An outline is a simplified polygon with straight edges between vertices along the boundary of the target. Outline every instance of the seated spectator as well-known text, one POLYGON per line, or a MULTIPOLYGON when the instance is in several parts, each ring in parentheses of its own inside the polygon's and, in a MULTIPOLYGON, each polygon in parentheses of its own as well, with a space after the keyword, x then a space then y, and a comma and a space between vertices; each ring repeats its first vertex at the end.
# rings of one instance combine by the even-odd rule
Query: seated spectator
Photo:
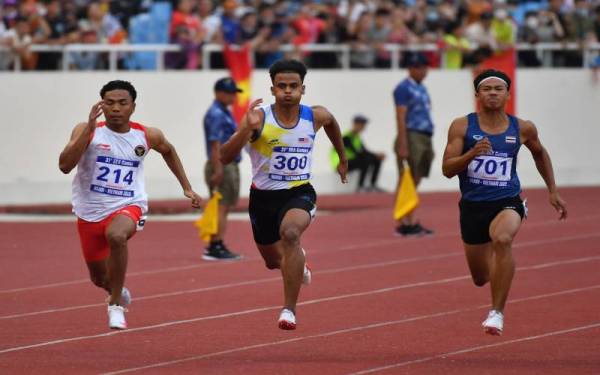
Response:
POLYGON ((259 6, 258 29, 268 29, 268 34, 264 41, 257 47, 256 56, 256 66, 262 68, 267 68, 280 59, 285 55, 279 50, 280 46, 290 41, 295 34, 288 25, 287 14, 281 4, 277 7, 267 3, 263 3, 259 6))
MULTIPOLYGON (((337 20, 334 16, 327 12, 322 12, 317 17, 323 21, 323 28, 321 29, 316 43, 319 44, 337 44, 341 43, 343 37, 342 32, 337 22, 337 20)), ((341 67, 337 52, 321 51, 315 51, 310 56, 309 63, 310 67, 317 68, 337 68, 341 67)))
POLYGON ((496 41, 498 51, 503 51, 515 48, 516 35, 515 30, 515 25, 509 17, 508 13, 506 9, 501 8, 495 10, 494 15, 491 26, 492 32, 496 41))
MULTIPOLYGON (((405 21, 405 11, 403 7, 396 7, 392 13, 392 24, 390 33, 388 36, 388 42, 393 44, 408 45, 414 43, 418 41, 417 37, 407 25, 405 21)), ((398 57, 401 62, 405 56, 401 51, 398 57)))
MULTIPOLYGON (((49 33, 45 41, 45 44, 52 45, 62 45, 68 42, 67 36, 69 32, 76 30, 76 24, 69 24, 63 11, 61 0, 46 0, 46 7, 45 22, 48 28, 49 33)), ((56 70, 60 68, 62 53, 60 52, 44 52, 39 54, 39 58, 37 68, 39 70, 56 70)))
POLYGON ((107 43, 116 44, 124 42, 126 38, 126 33, 118 19, 102 8, 99 2, 94 1, 89 4, 87 8, 87 18, 80 20, 79 24, 81 29, 88 30, 90 29, 95 30, 98 38, 98 43, 107 43))
POLYGON ((218 43, 222 41, 222 36, 220 32, 221 24, 221 20, 219 16, 214 13, 213 4, 211 0, 198 0, 198 17, 201 23, 202 27, 204 31, 204 37, 203 41, 206 43, 218 43))
POLYGON ((223 37, 223 42, 231 44, 235 44, 239 37, 239 31, 240 27, 239 20, 237 16, 236 11, 238 5, 236 0, 224 0, 223 3, 221 19, 221 29, 223 37))
POLYGON ((237 44, 243 44, 250 43, 250 49, 256 49, 266 41, 270 33, 269 29, 265 27, 259 28, 257 13, 252 8, 248 8, 243 14, 240 19, 240 30, 237 44))
POLYGON ((172 15, 170 27, 170 39, 171 43, 177 44, 181 47, 181 51, 177 52, 171 52, 166 55, 166 67, 172 69, 197 69, 201 64, 200 52, 205 33, 201 23, 200 18, 193 13, 194 2, 191 0, 179 0, 177 9, 172 15))
POLYGON ((375 52, 369 40, 369 34, 372 24, 372 15, 368 12, 363 12, 355 24, 350 26, 348 30, 350 38, 351 49, 350 58, 350 66, 353 68, 370 68, 374 67, 375 61, 375 52))
MULTIPOLYGON (((356 115, 353 120, 353 124, 351 129, 343 135, 343 139, 346 155, 348 159, 348 165, 349 171, 358 170, 360 173, 357 188, 357 192, 381 192, 383 190, 377 186, 377 182, 382 161, 386 158, 384 153, 375 153, 368 150, 365 146, 360 135, 364 130, 369 120, 364 115, 356 115), (370 176, 369 186, 365 186, 365 181, 369 172, 370 176)), ((336 169, 339 162, 334 149, 331 154, 333 164, 336 169)))
POLYGON ((20 60, 21 69, 26 70, 34 69, 36 64, 36 55, 32 53, 30 49, 33 39, 31 32, 29 21, 25 16, 17 16, 14 20, 14 26, 4 33, 3 41, 3 45, 10 48, 10 53, 0 55, 0 69, 6 69, 13 68, 17 62, 16 59, 20 60))
MULTIPOLYGON (((85 71, 106 69, 107 66, 105 57, 102 53, 93 51, 75 51, 69 53, 69 58, 70 68, 74 70, 83 70, 85 71)), ((77 34, 79 39, 78 42, 82 44, 95 44, 99 43, 98 32, 93 29, 89 28, 80 30, 77 34)))
MULTIPOLYGON (((538 33, 539 27, 540 25, 538 17, 538 13, 534 11, 531 11, 526 13, 523 27, 518 31, 518 39, 523 42, 531 44, 535 44, 540 41, 540 37, 538 33)), ((541 66, 541 62, 537 55, 537 51, 533 50, 525 50, 517 52, 520 65, 527 67, 537 67, 541 66)))
POLYGON ((385 49, 385 45, 389 39, 391 31, 390 12, 387 8, 378 8, 375 13, 375 17, 370 30, 367 32, 368 39, 371 45, 375 50, 375 57, 374 66, 377 68, 387 68, 391 67, 391 55, 389 51, 385 49))
POLYGON ((478 47, 473 53, 474 59, 476 63, 480 62, 486 58, 491 56, 498 48, 498 44, 495 37, 492 27, 492 23, 494 16, 492 12, 484 12, 481 16, 479 20, 469 25, 465 30, 465 36, 468 40, 470 44, 474 44, 478 47))
POLYGON ((464 35, 464 24, 460 21, 455 21, 450 23, 446 27, 446 34, 443 38, 445 67, 447 69, 461 69, 463 66, 463 56, 470 54, 470 44, 468 40, 464 35))

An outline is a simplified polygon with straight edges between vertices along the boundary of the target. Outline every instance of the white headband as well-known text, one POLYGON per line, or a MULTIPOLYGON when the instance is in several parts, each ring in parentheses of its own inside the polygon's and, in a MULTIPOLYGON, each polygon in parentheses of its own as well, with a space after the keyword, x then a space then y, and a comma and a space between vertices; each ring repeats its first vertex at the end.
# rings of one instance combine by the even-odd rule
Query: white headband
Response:
POLYGON ((489 76, 491 77, 487 77, 481 80, 477 86, 477 88, 486 81, 494 78, 502 81, 508 89, 508 83, 503 79, 497 76, 489 76))

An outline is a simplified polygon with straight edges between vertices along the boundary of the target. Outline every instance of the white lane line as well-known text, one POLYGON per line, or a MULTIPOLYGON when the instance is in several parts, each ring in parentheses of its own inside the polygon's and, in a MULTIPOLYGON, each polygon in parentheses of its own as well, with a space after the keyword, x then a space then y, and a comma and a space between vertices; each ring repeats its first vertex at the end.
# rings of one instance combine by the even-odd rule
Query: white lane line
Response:
MULTIPOLYGON (((309 252, 311 254, 330 253, 377 247, 392 244, 401 244, 410 241, 422 241, 428 239, 437 239, 449 237, 455 237, 459 235, 458 233, 443 233, 432 237, 423 239, 419 238, 398 238, 376 241, 372 241, 368 243, 343 246, 335 249, 323 250, 316 249, 309 252)), ((200 268, 231 265, 236 263, 204 263, 198 264, 143 271, 133 272, 127 274, 127 278, 137 276, 179 271, 200 268)), ((68 281, 10 289, 0 290, 0 294, 14 293, 56 287, 86 283, 88 283, 89 279, 80 279, 76 280, 68 281)), ((564 237, 560 237, 556 240, 547 240, 549 239, 520 242, 513 245, 514 248, 539 244, 550 243, 558 241, 566 241, 577 240, 600 237, 600 233, 588 234, 564 237)), ((243 259, 241 262, 259 261, 263 259, 258 256, 251 256, 243 259)), ((555 221, 547 221, 538 223, 543 226, 551 225, 555 221)), ((593 217, 579 218, 586 220, 593 217)))
MULTIPOLYGON (((213 263, 200 263, 202 264, 197 264, 164 268, 152 270, 140 271, 127 273, 127 277, 147 275, 188 270, 206 268, 216 265, 213 263)), ((25 287, 4 290, 0 290, 0 294, 13 293, 58 287, 86 283, 90 283, 90 279, 80 279, 68 281, 25 287)), ((257 260, 260 258, 258 257, 249 257, 235 263, 257 260)), ((234 262, 223 262, 218 264, 221 266, 226 266, 234 264, 234 262)))
MULTIPOLYGON (((174 321, 133 328, 122 331, 115 331, 106 333, 74 337, 43 342, 0 350, 0 354, 53 345, 76 341, 80 341, 110 336, 118 334, 125 334, 142 331, 203 321, 234 317, 244 315, 272 310, 278 310, 282 306, 269 306, 234 312, 174 321)), ((305 301, 297 304, 300 305, 307 305, 350 298, 367 296, 385 293, 393 291, 417 287, 444 284, 467 279, 470 279, 470 275, 464 275, 449 278, 398 285, 393 287, 389 287, 366 291, 328 297, 305 301)), ((568 260, 561 263, 553 262, 555 266, 584 262, 588 262, 591 260, 599 260, 600 256, 568 260)), ((516 270, 523 271, 537 269, 538 265, 518 268, 516 270)))
MULTIPOLYGON (((327 270, 316 271, 314 275, 326 274, 387 266, 399 264, 417 262, 427 260, 434 260, 452 257, 461 256, 462 252, 451 253, 418 257, 408 258, 392 261, 368 264, 357 266, 346 267, 327 270)), ((137 297, 136 300, 149 300, 159 298, 172 297, 187 294, 199 293, 209 291, 270 282, 280 280, 278 277, 269 278, 217 285, 209 287, 198 288, 165 293, 155 294, 147 296, 137 297)), ((94 304, 80 305, 35 311, 25 313, 13 314, 0 316, 0 320, 17 318, 68 311, 102 306, 105 304, 99 303, 94 304)), ((550 240, 539 240, 522 242, 512 247, 523 247, 534 246, 551 242, 570 241, 580 238, 582 236, 571 236, 550 240)), ((545 267, 554 266, 554 263, 544 263, 541 267, 545 267)), ((558 261, 557 265, 565 264, 564 261, 558 261)), ((591 236, 595 237, 600 236, 600 234, 591 236)), ((583 259, 588 260, 591 258, 584 258, 583 259)), ((580 258, 576 258, 575 261, 580 258)))
MULTIPOLYGON (((355 266, 325 270, 315 271, 315 275, 322 274, 326 274, 385 266, 428 260, 433 260, 451 257, 462 256, 463 252, 454 252, 450 253, 420 257, 407 258, 394 261, 384 262, 355 266)), ((209 291, 270 282, 280 280, 280 277, 270 278, 252 280, 241 282, 224 284, 208 287, 177 291, 139 297, 134 298, 137 300, 147 300, 209 291)), ((102 306, 102 303, 79 305, 22 313, 0 316, 0 320, 18 318, 37 315, 55 313, 102 306)), ((581 239, 581 236, 571 236, 550 240, 538 240, 521 242, 513 246, 515 248, 534 246, 551 242, 571 241, 581 239)), ((196 268, 200 266, 189 266, 188 268, 196 268)), ((593 237, 600 236, 600 234, 592 235, 593 237)), ((590 238, 586 234, 583 238, 590 238)), ((151 271, 144 271, 141 273, 146 273, 151 271)), ((203 264, 202 266, 206 266, 209 264, 203 264)))
MULTIPOLYGON (((282 280, 280 276, 276 277, 258 279, 199 288, 162 293, 147 296, 135 297, 135 301, 155 299, 211 291, 265 283, 282 280)), ((315 271, 314 275, 330 274, 357 270, 374 268, 421 261, 442 259, 452 257, 461 256, 462 253, 455 252, 445 254, 408 258, 393 261, 372 263, 355 266, 337 268, 315 271)), ((0 316, 0 320, 18 318, 46 314, 69 311, 94 307, 106 306, 104 302, 92 304, 80 305, 49 309, 38 311, 0 316)))
MULTIPOLYGON (((156 294, 147 296, 137 297, 136 300, 147 300, 159 298, 172 297, 187 294, 198 293, 220 289, 233 288, 241 286, 252 285, 275 281, 279 280, 279 277, 254 280, 250 280, 234 283, 224 284, 207 287, 156 294)), ((453 253, 407 258, 394 261, 375 263, 357 266, 338 268, 327 270, 316 271, 315 275, 322 274, 326 274, 364 269, 429 260, 434 260, 457 256, 461 256, 463 252, 453 252, 453 253)), ((13 314, 0 316, 0 320, 6 319, 10 319, 75 310, 103 306, 102 302, 94 304, 80 305, 35 311, 25 313, 13 314)), ((570 241, 581 239, 581 236, 569 236, 550 240, 543 240, 527 241, 516 244, 514 248, 523 247, 534 246, 551 242, 570 241)), ((558 261, 557 265, 564 264, 563 261, 558 261)), ((600 234, 592 235, 594 237, 600 236, 600 234)), ((544 267, 549 267, 545 262, 544 267)), ((590 238, 587 235, 583 238, 590 238)))
MULTIPOLYGON (((261 348, 280 345, 295 342, 332 336, 360 331, 388 326, 448 316, 466 312, 474 311, 485 308, 489 308, 489 304, 480 306, 447 311, 391 321, 380 322, 367 325, 348 328, 324 333, 299 337, 290 339, 251 345, 190 357, 169 361, 161 362, 133 368, 123 369, 111 372, 104 373, 103 375, 113 375, 138 371, 190 362, 218 356, 261 348)), ((558 292, 537 295, 509 301, 510 304, 539 299, 592 290, 600 288, 600 284, 594 286, 565 290, 558 292)))
POLYGON ((363 375, 382 371, 426 362, 438 359, 446 359, 444 358, 471 352, 517 343, 530 341, 554 336, 587 330, 596 328, 600 328, 600 322, 556 331, 549 332, 542 334, 524 337, 500 342, 496 343, 472 347, 436 355, 398 363, 364 370, 347 374, 350 375, 363 375))

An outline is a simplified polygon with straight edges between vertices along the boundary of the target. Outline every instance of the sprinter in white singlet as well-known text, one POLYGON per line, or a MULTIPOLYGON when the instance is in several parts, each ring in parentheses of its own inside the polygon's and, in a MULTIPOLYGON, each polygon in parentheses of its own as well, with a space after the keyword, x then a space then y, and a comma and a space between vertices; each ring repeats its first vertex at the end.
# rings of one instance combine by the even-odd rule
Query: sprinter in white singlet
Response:
POLYGON ((143 170, 144 159, 151 148, 159 152, 180 183, 185 196, 190 199, 193 207, 199 207, 201 199, 192 189, 177 153, 174 148, 165 138, 160 130, 131 122, 130 118, 134 111, 137 93, 131 83, 124 81, 110 81, 100 91, 101 101, 93 105, 87 122, 79 124, 73 129, 70 140, 60 155, 58 168, 67 175, 77 165, 77 172, 73 181, 72 194, 73 211, 78 218, 78 230, 83 253, 93 283, 109 293, 108 304, 109 328, 114 329, 126 329, 125 308, 131 301, 131 293, 123 286, 126 272, 128 255, 127 240, 143 227, 148 206, 144 183, 143 170), (97 118, 104 114, 106 122, 97 123, 97 118))
POLYGON ((299 104, 305 89, 303 82, 307 69, 301 62, 294 60, 279 60, 271 66, 269 71, 272 83, 271 91, 276 100, 272 106, 260 106, 262 99, 254 101, 242 121, 239 129, 221 148, 222 163, 229 163, 238 155, 242 148, 246 148, 252 161, 253 179, 250 192, 249 213, 255 242, 268 269, 281 269, 284 283, 284 305, 278 321, 279 328, 290 330, 296 328, 295 310, 301 285, 310 283, 311 273, 305 262, 305 253, 300 244, 301 236, 308 227, 316 210, 316 194, 310 183, 313 146, 317 131, 323 127, 340 158, 338 170, 342 182, 346 183, 346 175, 348 166, 339 125, 331 113, 321 106, 311 107, 299 104))

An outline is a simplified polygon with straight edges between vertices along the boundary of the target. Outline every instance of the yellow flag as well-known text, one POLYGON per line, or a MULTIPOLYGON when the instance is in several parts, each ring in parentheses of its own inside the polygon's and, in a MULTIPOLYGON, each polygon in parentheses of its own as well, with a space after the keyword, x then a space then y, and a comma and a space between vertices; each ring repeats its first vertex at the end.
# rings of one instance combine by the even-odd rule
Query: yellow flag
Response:
POLYGON ((209 242, 211 235, 217 234, 218 230, 218 210, 219 202, 222 198, 222 195, 217 191, 215 191, 210 199, 207 203, 204 210, 203 214, 194 224, 199 230, 199 236, 204 242, 209 242))
POLYGON ((419 200, 413 178, 407 163, 405 164, 400 186, 397 194, 394 211, 394 219, 399 220, 411 212, 417 207, 419 200))

